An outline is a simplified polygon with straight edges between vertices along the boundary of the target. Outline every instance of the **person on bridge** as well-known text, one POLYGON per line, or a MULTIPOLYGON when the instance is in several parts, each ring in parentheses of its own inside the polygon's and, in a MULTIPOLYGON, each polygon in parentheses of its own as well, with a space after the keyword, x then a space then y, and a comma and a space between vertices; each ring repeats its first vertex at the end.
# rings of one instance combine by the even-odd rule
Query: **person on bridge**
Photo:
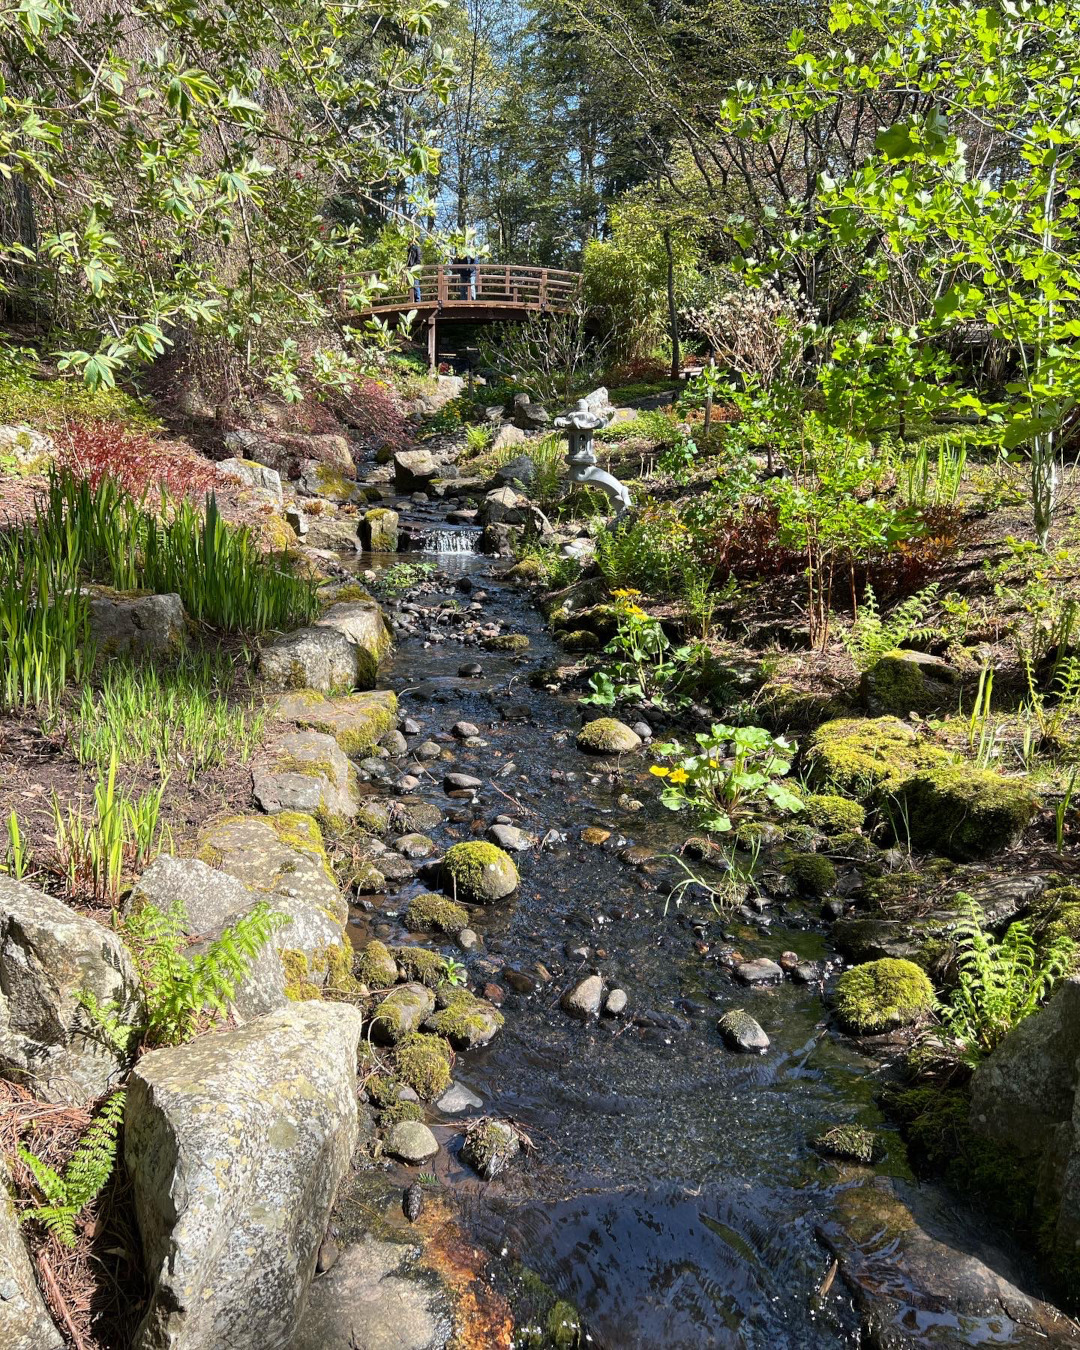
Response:
MULTIPOLYGON (((419 245, 414 239, 408 247, 406 262, 409 269, 419 268, 422 261, 422 253, 419 245)), ((416 276, 413 281, 412 290, 413 300, 419 303, 422 298, 420 278, 416 276)))

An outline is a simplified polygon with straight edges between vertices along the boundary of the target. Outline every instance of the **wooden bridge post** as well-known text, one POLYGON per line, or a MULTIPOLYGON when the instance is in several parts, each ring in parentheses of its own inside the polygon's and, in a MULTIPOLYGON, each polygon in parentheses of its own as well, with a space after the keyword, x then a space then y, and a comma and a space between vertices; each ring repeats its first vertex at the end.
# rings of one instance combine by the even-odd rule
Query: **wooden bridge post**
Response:
POLYGON ((437 362, 436 317, 433 313, 427 321, 427 341, 429 368, 429 374, 434 377, 438 374, 437 362))

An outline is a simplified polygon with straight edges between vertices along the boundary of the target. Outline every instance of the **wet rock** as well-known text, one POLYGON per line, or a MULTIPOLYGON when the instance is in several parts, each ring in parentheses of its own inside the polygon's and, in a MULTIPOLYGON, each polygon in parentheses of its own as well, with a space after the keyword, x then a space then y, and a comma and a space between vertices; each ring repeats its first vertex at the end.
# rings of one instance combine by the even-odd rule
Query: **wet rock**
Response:
POLYGON ((476 724, 466 721, 459 721, 452 727, 452 734, 457 738, 461 740, 466 740, 480 735, 480 728, 476 724))
POLYGON ((459 1114, 467 1110, 480 1108, 483 1104, 481 1098, 460 1084, 454 1083, 439 1097, 435 1103, 436 1108, 441 1112, 448 1115, 459 1114))
POLYGON ((641 739, 632 729, 616 719, 608 717, 594 720, 583 727, 579 732, 576 739, 577 747, 589 753, 601 754, 630 752, 640 747, 641 739))
POLYGON ((404 735, 409 736, 420 734, 422 730, 421 724, 414 718, 408 717, 403 719, 400 724, 399 729, 404 735))
POLYGON ((525 995, 535 992, 537 982, 534 978, 523 972, 508 968, 503 971, 502 977, 515 992, 525 995))
POLYGON ((419 983, 408 983, 395 988, 379 1004, 371 1023, 372 1035, 383 1044, 394 1044, 419 1027, 435 1008, 435 997, 429 988, 419 983))
POLYGON ((379 742, 380 746, 388 751, 391 757, 399 757, 407 754, 408 746, 405 737, 401 732, 394 730, 385 734, 379 742))
POLYGON ((386 1139, 386 1149, 393 1155, 408 1163, 419 1164, 438 1153, 439 1145, 430 1129, 420 1121, 406 1120, 395 1123, 391 1128, 386 1139))
POLYGON ((719 1020, 718 1029, 725 1043, 731 1049, 739 1052, 762 1054, 769 1049, 770 1043, 768 1036, 754 1018, 741 1009, 727 1011, 719 1020))
POLYGON ((520 1150, 520 1142, 516 1132, 511 1125, 503 1121, 480 1120, 467 1128, 461 1151, 461 1158, 483 1178, 490 1180, 506 1168, 520 1150))
POLYGON ((206 1034, 187 1044, 148 1052, 137 1063, 128 1084, 123 1145, 152 1291, 149 1307, 133 1343, 141 1350, 195 1350, 224 1345, 243 1350, 287 1344, 295 1328, 339 1182, 345 1173, 358 1137, 355 1070, 361 1015, 351 1006, 307 1002, 286 1007, 243 1028, 206 1034))
POLYGON ((613 1017, 619 1016, 627 1009, 628 997, 625 991, 620 988, 615 988, 610 991, 604 1004, 604 1014, 613 1017))
POLYGON ((465 664, 459 668, 458 673, 459 677, 466 678, 480 678, 483 674, 483 669, 481 665, 475 662, 465 664))
POLYGON ((447 1038, 456 1050, 465 1050, 488 1044, 504 1024, 504 1017, 495 1007, 465 990, 440 987, 436 994, 437 1011, 424 1024, 430 1029, 447 1038))
POLYGON ((431 1350, 445 1340, 445 1330, 452 1322, 449 1299, 436 1281, 417 1280, 413 1267, 417 1248, 399 1241, 380 1241, 368 1232, 358 1243, 347 1247, 331 1272, 313 1284, 298 1331, 287 1350, 392 1350, 431 1350))
POLYGON ((0 1163, 0 1344, 7 1350, 62 1350, 66 1343, 53 1323, 36 1284, 34 1273, 10 1196, 10 1182, 5 1164, 0 1163))
POLYGON ((460 772, 450 772, 444 775, 443 782, 444 789, 448 791, 459 791, 480 789, 483 785, 483 780, 472 775, 460 772))
POLYGON ((752 986, 779 982, 783 977, 783 970, 777 963, 767 958, 758 958, 743 963, 736 967, 735 973, 737 978, 744 983, 752 986))
POLYGON ((435 846, 432 840, 423 834, 411 833, 396 839, 393 843, 393 848, 400 854, 409 859, 421 859, 431 856, 435 851, 435 846))
POLYGON ((572 1016, 585 1020, 598 1015, 602 1004, 604 992, 604 984, 601 976, 593 974, 580 981, 564 994, 560 1002, 561 1008, 572 1016))
POLYGON ((415 749, 414 754, 416 758, 422 761, 427 761, 438 759, 442 753, 442 747, 435 741, 429 740, 422 743, 415 749))
POLYGON ((583 843, 594 846, 604 845, 611 837, 611 832, 602 828, 592 827, 585 827, 580 832, 579 838, 583 843))
POLYGON ((0 1068, 6 1076, 32 1085, 35 1095, 48 1101, 78 1103, 103 1094, 120 1080, 129 1060, 96 1029, 80 999, 81 993, 92 995, 103 1009, 115 1004, 119 1021, 137 1026, 142 1019, 141 983, 126 947, 117 933, 31 886, 0 875, 0 1068))
POLYGON ((885 1151, 880 1139, 872 1130, 856 1125, 834 1125, 817 1133, 811 1141, 814 1148, 825 1156, 866 1164, 871 1164, 883 1156, 885 1151))
POLYGON ((459 948, 465 952, 474 951, 479 947, 480 941, 478 934, 470 928, 464 928, 455 935, 455 940, 459 948))
POLYGON ((90 635, 101 656, 132 655, 173 656, 186 647, 188 639, 187 615, 178 594, 163 594, 124 596, 114 592, 100 592, 90 589, 88 602, 90 635))
POLYGON ((486 833, 488 839, 501 848, 511 852, 524 852, 531 848, 535 842, 534 838, 519 828, 510 824, 496 823, 489 827, 486 833))
POLYGON ((485 650, 493 652, 502 652, 519 653, 529 649, 530 641, 526 635, 518 633, 506 633, 487 637, 483 640, 482 644, 485 650))
POLYGON ((807 984, 817 983, 825 977, 825 970, 822 963, 814 962, 800 962, 792 972, 792 976, 796 983, 807 984))

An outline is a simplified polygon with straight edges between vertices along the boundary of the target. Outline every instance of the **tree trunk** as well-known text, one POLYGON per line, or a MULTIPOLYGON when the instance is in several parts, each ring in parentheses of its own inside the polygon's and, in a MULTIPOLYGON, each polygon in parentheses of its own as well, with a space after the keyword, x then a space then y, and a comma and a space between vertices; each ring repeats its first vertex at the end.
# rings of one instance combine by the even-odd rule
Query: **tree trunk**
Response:
POLYGON ((674 258, 670 230, 665 230, 663 236, 667 259, 667 289, 670 337, 671 341, 671 379, 676 380, 680 377, 681 359, 674 279, 674 258))

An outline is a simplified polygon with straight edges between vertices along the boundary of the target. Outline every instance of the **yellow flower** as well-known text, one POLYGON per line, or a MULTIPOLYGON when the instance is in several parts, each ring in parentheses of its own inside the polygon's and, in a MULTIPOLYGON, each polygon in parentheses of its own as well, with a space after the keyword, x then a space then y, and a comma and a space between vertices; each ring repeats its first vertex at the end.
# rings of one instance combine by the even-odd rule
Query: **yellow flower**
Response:
POLYGON ((687 781, 689 776, 685 770, 680 767, 671 772, 669 780, 673 783, 682 783, 687 781))
POLYGON ((671 771, 665 767, 657 765, 650 766, 650 773, 659 777, 667 777, 671 771))
POLYGON ((631 588, 621 588, 610 592, 614 598, 621 599, 638 596, 642 593, 639 590, 631 588))
POLYGON ((715 759, 711 758, 708 761, 708 767, 715 769, 720 767, 719 761, 715 759))

